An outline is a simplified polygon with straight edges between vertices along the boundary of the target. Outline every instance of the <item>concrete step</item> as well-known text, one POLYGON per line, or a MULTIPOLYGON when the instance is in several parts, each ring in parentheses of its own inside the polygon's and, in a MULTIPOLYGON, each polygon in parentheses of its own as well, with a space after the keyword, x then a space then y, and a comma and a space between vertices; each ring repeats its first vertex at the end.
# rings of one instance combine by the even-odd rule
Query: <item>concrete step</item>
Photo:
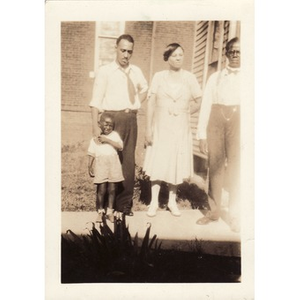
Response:
MULTIPOLYGON (((156 233, 158 242, 162 242, 162 249, 173 249, 185 251, 201 251, 208 254, 228 256, 241 256, 240 238, 240 234, 231 231, 226 221, 226 212, 224 211, 222 217, 219 221, 213 222, 203 226, 196 224, 196 221, 204 215, 198 210, 181 210, 181 217, 173 217, 170 212, 165 210, 158 210, 156 217, 148 217, 145 211, 135 211, 133 217, 126 217, 126 223, 132 238, 137 234, 141 242, 144 237, 149 224, 151 224, 150 237, 151 239, 156 233)), ((62 212, 61 228, 63 233, 70 229, 77 234, 87 234, 92 226, 92 222, 96 222, 97 212, 62 212)), ((113 224, 108 221, 107 223, 113 231, 113 224)))

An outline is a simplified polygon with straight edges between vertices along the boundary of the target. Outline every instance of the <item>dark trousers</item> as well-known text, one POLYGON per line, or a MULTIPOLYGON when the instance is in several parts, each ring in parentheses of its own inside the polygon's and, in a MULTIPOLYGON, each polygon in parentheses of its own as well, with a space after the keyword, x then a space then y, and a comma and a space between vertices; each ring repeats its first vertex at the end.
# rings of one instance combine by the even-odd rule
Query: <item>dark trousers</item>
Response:
POLYGON ((115 204, 115 209, 121 212, 132 207, 132 203, 135 179, 135 151, 137 140, 137 119, 136 112, 125 112, 121 111, 117 112, 108 111, 114 117, 115 125, 114 131, 118 132, 123 142, 123 151, 119 151, 119 155, 122 166, 123 175, 125 180, 119 184, 115 204))
POLYGON ((212 107, 207 131, 208 151, 209 183, 209 188, 208 193, 211 212, 219 218, 220 214, 222 191, 224 184, 224 179, 228 183, 229 201, 229 214, 233 217, 239 218, 240 186, 240 111, 239 106, 227 106, 214 104, 212 107))

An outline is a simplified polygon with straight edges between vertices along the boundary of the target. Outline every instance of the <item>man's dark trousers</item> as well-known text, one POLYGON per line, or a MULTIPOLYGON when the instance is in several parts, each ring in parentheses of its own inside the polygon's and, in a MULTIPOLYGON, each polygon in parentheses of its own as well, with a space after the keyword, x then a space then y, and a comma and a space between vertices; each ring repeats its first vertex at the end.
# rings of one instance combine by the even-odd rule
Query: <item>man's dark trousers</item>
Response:
POLYGON ((120 111, 114 112, 108 111, 113 115, 115 124, 114 130, 118 132, 123 142, 123 151, 119 152, 120 159, 122 166, 123 175, 125 180, 119 185, 117 194, 116 198, 115 209, 120 212, 131 210, 132 204, 133 195, 135 179, 135 151, 137 140, 137 118, 136 111, 128 111, 130 112, 120 111))

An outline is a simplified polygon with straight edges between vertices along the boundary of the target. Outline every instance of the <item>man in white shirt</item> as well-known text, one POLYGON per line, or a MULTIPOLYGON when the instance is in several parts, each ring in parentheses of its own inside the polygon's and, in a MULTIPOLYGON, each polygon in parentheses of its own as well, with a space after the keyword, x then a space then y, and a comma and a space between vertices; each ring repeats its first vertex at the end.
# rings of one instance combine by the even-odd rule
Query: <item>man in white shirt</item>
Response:
POLYGON ((222 70, 211 75, 206 85, 200 110, 197 135, 201 152, 208 155, 208 164, 209 182, 208 199, 210 207, 210 211, 202 218, 196 222, 200 225, 205 225, 220 218, 221 209, 222 191, 224 185, 225 173, 228 184, 229 200, 229 225, 233 231, 239 232, 240 228, 240 213, 239 209, 240 195, 240 43, 238 38, 233 38, 226 44, 226 56, 228 60, 228 66, 222 70))
POLYGON ((125 179, 117 192, 116 203, 116 211, 122 212, 126 215, 132 216, 132 200, 134 187, 135 171, 135 151, 137 139, 137 119, 136 114, 147 94, 148 86, 147 82, 141 70, 136 66, 129 64, 129 61, 133 54, 134 40, 131 35, 125 34, 119 37, 116 42, 116 60, 109 64, 100 67, 94 82, 93 95, 90 104, 92 115, 92 119, 93 135, 96 140, 101 133, 98 126, 98 115, 105 111, 109 111, 113 115, 115 123, 114 130, 118 132, 124 144, 123 152, 119 154, 122 165, 123 175, 125 179))

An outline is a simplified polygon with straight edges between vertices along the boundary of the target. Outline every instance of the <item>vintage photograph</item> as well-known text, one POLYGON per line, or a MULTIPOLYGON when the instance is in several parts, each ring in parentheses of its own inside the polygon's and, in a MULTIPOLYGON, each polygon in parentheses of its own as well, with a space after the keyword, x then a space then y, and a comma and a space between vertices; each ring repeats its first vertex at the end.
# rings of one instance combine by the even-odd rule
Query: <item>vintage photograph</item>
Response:
POLYGON ((62 96, 61 108, 62 132, 62 222, 64 227, 62 239, 62 282, 216 282, 236 282, 241 280, 240 251, 239 173, 240 163, 239 123, 240 115, 240 21, 188 21, 184 22, 160 21, 127 21, 123 22, 61 22, 62 96), (83 253, 83 258, 73 249, 74 237, 68 230, 73 232, 79 227, 77 234, 86 234, 99 252, 110 251, 96 260, 92 256, 88 265, 78 273, 73 273, 91 253, 83 253), (129 232, 136 229, 141 233, 147 224, 151 224, 145 257, 141 257, 142 248, 131 240, 138 232, 129 232), (213 270, 210 274, 201 266, 209 261, 213 270), (127 81, 132 81, 133 97, 131 100, 127 81), (154 234, 160 242, 149 246, 154 234), (111 235, 106 236, 105 230, 111 230, 109 223, 113 223, 111 235), (118 236, 119 231, 128 231, 126 237, 118 236), (189 265, 188 274, 182 271, 183 265, 189 265), (83 227, 90 222, 93 227, 88 231, 83 227), (161 270, 162 262, 167 263, 165 272, 161 270), (144 265, 137 266, 138 259, 142 259, 144 265), (77 258, 79 266, 70 265, 77 258), (106 249, 111 238, 115 242, 106 249), (94 279, 90 272, 95 269, 94 279), (169 240, 166 248, 164 239, 169 240))
MULTIPOLYGON (((249 107, 249 101, 243 108, 243 97, 246 97, 242 75, 244 56, 243 40, 249 25, 241 18, 205 18, 200 13, 198 17, 177 19, 109 18, 58 18, 56 25, 59 66, 59 102, 55 109, 57 115, 53 120, 59 123, 59 158, 60 178, 56 178, 59 185, 60 201, 48 211, 55 210, 60 221, 60 236, 55 237, 59 251, 57 259, 59 275, 55 282, 63 289, 71 284, 127 284, 130 290, 130 284, 232 284, 238 288, 239 293, 235 294, 233 287, 224 299, 232 299, 241 293, 239 288, 250 281, 244 270, 245 259, 252 266, 253 257, 246 251, 250 239, 243 234, 252 232, 251 211, 246 215, 244 203, 247 191, 243 187, 243 173, 252 171, 250 156, 245 164, 243 151, 250 146, 243 143, 245 136, 245 107, 249 107)), ((244 299, 252 299, 252 286, 245 291, 244 299)))

